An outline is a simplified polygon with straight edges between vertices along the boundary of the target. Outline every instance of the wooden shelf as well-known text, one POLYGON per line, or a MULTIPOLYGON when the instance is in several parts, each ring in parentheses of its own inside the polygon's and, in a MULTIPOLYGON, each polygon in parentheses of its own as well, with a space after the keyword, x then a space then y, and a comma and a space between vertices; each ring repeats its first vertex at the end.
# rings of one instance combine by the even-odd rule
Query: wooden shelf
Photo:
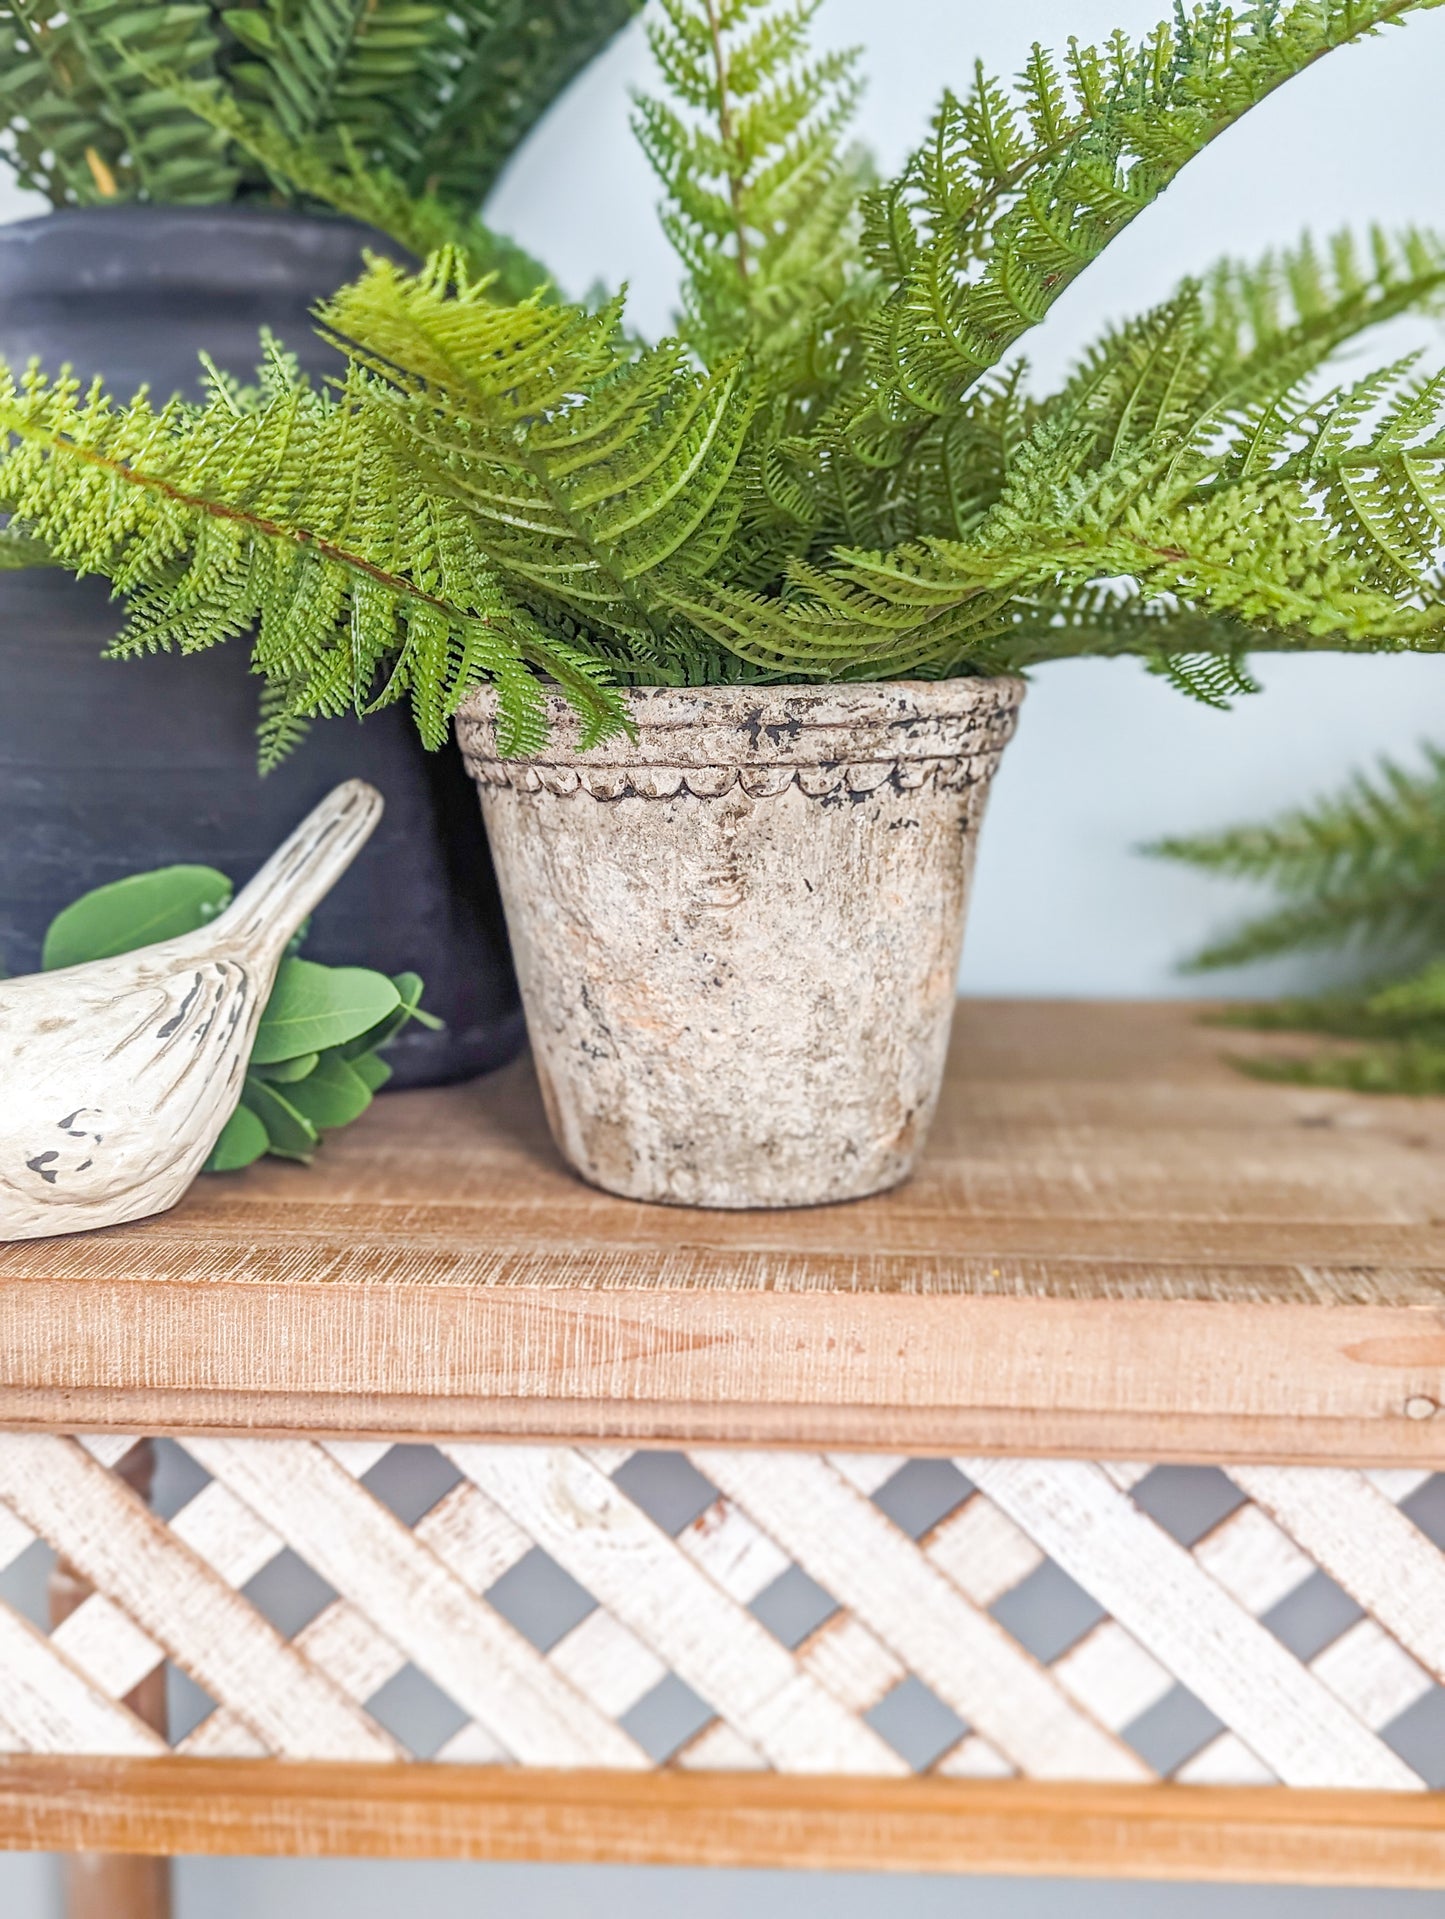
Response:
POLYGON ((167 1758, 135 1760, 18 1757, 0 1758, 0 1845, 13 1849, 104 1848, 116 1852, 416 1858, 1013 1874, 1429 1888, 1445 1885, 1445 1820, 1438 1795, 1305 1791, 1274 1788, 1141 1787, 935 1779, 865 1780, 738 1772, 637 1774, 454 1765, 372 1766, 167 1758))
POLYGON ((1435 1464, 1444 1460, 1445 1292, 1445 1105, 1262 1086, 1231 1071, 1220 1054, 1255 1042, 1202 1027, 1188 1006, 971 1002, 961 1009, 943 1105, 923 1171, 905 1190, 851 1206, 778 1214, 678 1212, 610 1199, 572 1179, 552 1151, 526 1064, 470 1087, 388 1098, 307 1171, 277 1165, 198 1185, 177 1212, 139 1227, 0 1248, 0 1425, 21 1428, 620 1439, 1134 1457, 1435 1464))

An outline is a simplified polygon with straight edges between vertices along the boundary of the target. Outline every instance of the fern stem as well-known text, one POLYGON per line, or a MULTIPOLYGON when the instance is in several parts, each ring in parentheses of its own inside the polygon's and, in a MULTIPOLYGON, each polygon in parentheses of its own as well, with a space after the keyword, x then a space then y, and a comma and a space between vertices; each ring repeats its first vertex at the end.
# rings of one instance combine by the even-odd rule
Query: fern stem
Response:
POLYGON ((465 611, 444 598, 427 592, 402 575, 387 570, 306 527, 287 526, 246 510, 184 489, 171 482, 80 444, 68 435, 38 432, 26 422, 10 419, 4 425, 18 437, 49 447, 52 451, 102 470, 128 485, 163 496, 184 507, 216 519, 239 524, 264 537, 303 547, 321 558, 364 575, 406 600, 432 607, 459 624, 491 625, 485 616, 465 611))
MULTIPOLYGON (((998 174, 978 196, 969 208, 969 231, 985 227, 999 202, 1042 166, 1065 155, 1088 118, 1087 113, 1075 118, 1053 141, 1039 143, 1018 160, 1014 166, 998 174)), ((1261 100, 1350 40, 1381 25, 1391 25, 1402 16, 1419 8, 1419 0, 1387 0, 1366 28, 1347 23, 1342 42, 1323 45, 1302 60, 1299 66, 1282 75, 1259 95, 1261 100)), ((1239 116, 1237 112, 1219 116, 1213 124, 1210 140, 1227 130, 1239 116)))
POLYGON ((743 206, 744 180, 737 168, 734 125, 730 100, 728 64, 717 0, 705 0, 717 82, 719 138, 728 162, 728 190, 737 242, 736 262, 739 275, 745 286, 750 282, 751 269, 743 206))

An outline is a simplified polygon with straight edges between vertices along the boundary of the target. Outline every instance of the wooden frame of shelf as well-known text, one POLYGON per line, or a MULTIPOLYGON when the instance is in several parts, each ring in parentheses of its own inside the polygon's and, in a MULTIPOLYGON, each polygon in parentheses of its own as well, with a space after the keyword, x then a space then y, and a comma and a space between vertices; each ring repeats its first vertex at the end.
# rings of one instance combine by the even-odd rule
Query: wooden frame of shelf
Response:
MULTIPOLYGON (((556 1160, 525 1064, 471 1088, 390 1098, 307 1171, 271 1165, 233 1181, 203 1181, 172 1216, 83 1238, 0 1247, 0 1427, 12 1433, 175 1434, 225 1465, 219 1434, 317 1441, 539 1442, 589 1459, 642 1446, 799 1449, 863 1488, 871 1454, 1217 1463, 1278 1466, 1381 1468, 1398 1488, 1445 1464, 1445 1113, 1433 1104, 1257 1085, 1232 1072, 1220 1053, 1257 1043, 1202 1027, 1188 1006, 973 1004, 963 1007, 938 1126, 922 1172, 907 1189, 846 1207, 780 1214, 699 1214, 628 1204, 584 1188, 556 1160)), ((811 1772, 370 1764, 215 1756, 85 1757, 79 1750, 0 1757, 0 1844, 130 1852, 257 1851, 1074 1873, 1387 1885, 1445 1885, 1445 1794, 949 1777, 836 1779, 811 1772)), ((1428 1587, 1396 1648, 1445 1642, 1445 1595, 1428 1587)), ((132 1636, 109 1646, 75 1626, 76 1655, 146 1669, 132 1636)), ((936 1577, 910 1545, 901 1588, 936 1577)), ((86 1542, 57 1507, 55 1530, 84 1559, 86 1542)), ((975 1606, 964 1561, 936 1561, 975 1606)), ((1229 1626, 1253 1647, 1254 1601, 1229 1626)), ((165 1620, 146 1614, 142 1628, 161 1657, 165 1620)), ((1319 1687, 1308 1673, 1298 1681, 1306 1718, 1319 1687)))
POLYGON ((387 1767, 170 1759, 141 1761, 26 1759, 0 1761, 0 1846, 16 1849, 98 1847, 112 1853, 272 1855, 1041 1875, 1410 1888, 1445 1886, 1445 1812, 1432 1796, 1299 1791, 1274 1788, 1139 1787, 919 1779, 901 1781, 673 1773, 651 1775, 408 1765, 387 1767))
POLYGON ((235 1181, 202 1181, 178 1212, 134 1229, 0 1248, 0 1423, 11 1428, 346 1433, 788 1444, 1183 1458, 1428 1464, 1445 1454, 1445 1116, 1429 1104, 1249 1084, 1219 1058, 1228 1041, 1182 1008, 969 1003, 961 1013, 948 1086, 925 1167, 907 1189, 850 1206, 779 1214, 698 1214, 620 1202, 581 1186, 556 1161, 525 1064, 470 1088, 393 1098, 306 1171, 273 1165, 235 1181))

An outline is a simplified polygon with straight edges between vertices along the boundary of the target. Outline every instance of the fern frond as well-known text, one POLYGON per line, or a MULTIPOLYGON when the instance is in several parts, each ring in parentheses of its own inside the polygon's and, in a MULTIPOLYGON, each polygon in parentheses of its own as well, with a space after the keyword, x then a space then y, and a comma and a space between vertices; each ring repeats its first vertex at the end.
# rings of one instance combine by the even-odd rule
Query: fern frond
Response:
POLYGON ((638 352, 619 336, 615 306, 598 314, 534 301, 506 309, 490 303, 486 284, 467 284, 452 257, 441 254, 422 276, 408 277, 385 261, 340 294, 322 313, 328 329, 370 376, 360 391, 362 412, 386 434, 400 457, 416 460, 418 481, 465 513, 471 539, 518 598, 545 616, 569 619, 624 658, 646 660, 662 645, 677 614, 676 582, 705 575, 723 555, 742 508, 738 464, 752 411, 738 361, 703 376, 689 367, 676 343, 638 352))
MULTIPOLYGON (((1257 917, 1207 947, 1189 963, 1199 969, 1231 966, 1297 949, 1328 947, 1409 953, 1445 941, 1445 754, 1427 747, 1423 769, 1415 773, 1385 760, 1371 779, 1358 774, 1342 791, 1269 822, 1200 837, 1166 839, 1146 850, 1224 876, 1270 882, 1286 894, 1289 903, 1257 917)), ((1436 968, 1399 999, 1377 996, 1367 1002, 1373 1019, 1445 1017, 1440 974, 1436 968)))
POLYGON ((1241 1069, 1266 1078, 1369 1092, 1431 1094, 1445 1092, 1445 936, 1445 753, 1427 747, 1422 771, 1409 771, 1385 761, 1372 779, 1357 775, 1344 791, 1271 822, 1193 839, 1166 840, 1147 850, 1214 873, 1273 881, 1288 897, 1285 905, 1253 919, 1191 959, 1192 968, 1225 966, 1308 947, 1330 947, 1372 955, 1401 974, 1349 991, 1223 1010, 1213 1023, 1269 1032, 1310 1033, 1355 1043, 1353 1048, 1297 1057, 1238 1058, 1241 1069))
POLYGON ((463 185, 486 174, 499 125, 516 128, 632 10, 627 0, 262 0, 217 18, 223 50, 150 90, 206 127, 251 189, 336 204, 435 255, 420 275, 381 262, 331 303, 323 323, 350 366, 335 395, 317 396, 275 356, 254 396, 218 378, 199 411, 153 414, 16 386, 9 472, 23 528, 73 566, 106 572, 132 599, 127 644, 207 645, 259 620, 255 661, 277 693, 279 719, 409 699, 429 740, 478 674, 497 678, 521 738, 544 670, 591 710, 600 681, 837 680, 1015 671, 1077 653, 1135 654, 1185 692, 1219 706, 1250 689, 1246 659, 1264 649, 1445 649, 1445 378, 1403 363, 1340 381, 1331 357, 1371 326, 1445 303, 1445 243, 1424 233, 1337 240, 1218 269, 1099 339, 1056 393, 1032 394, 1014 346, 1060 293, 1213 137, 1325 54, 1442 0, 1271 0, 1182 8, 1149 35, 1031 56, 1013 89, 979 71, 899 177, 876 191, 846 137, 858 84, 852 56, 809 52, 817 0, 663 0, 652 44, 669 98, 639 103, 638 128, 669 196, 665 220, 685 265, 682 337, 647 347, 624 333, 620 298, 595 310, 556 299, 533 263, 475 223, 463 185))
POLYGON ((409 475, 396 467, 358 404, 359 374, 336 401, 301 383, 247 408, 225 391, 196 406, 174 399, 158 410, 143 396, 121 407, 67 378, 50 384, 34 369, 21 381, 0 379, 0 427, 10 443, 0 463, 0 497, 18 522, 75 572, 102 572, 131 602, 116 652, 204 648, 255 628, 254 661, 273 689, 266 710, 268 751, 284 746, 296 721, 409 696, 424 737, 437 744, 461 698, 484 677, 499 685, 507 751, 540 743, 544 709, 536 672, 557 674, 600 731, 623 723, 601 669, 579 671, 579 646, 571 638, 555 649, 550 634, 510 597, 468 537, 463 515, 443 499, 419 512, 409 475))
POLYGON ((447 9, 435 0, 263 0, 228 11, 227 24, 244 53, 231 64, 230 77, 241 97, 255 102, 281 136, 294 143, 310 143, 319 159, 341 162, 341 142, 348 139, 356 149, 375 153, 386 146, 407 114, 409 89, 443 26, 447 9))
MULTIPOLYGON (((344 182, 353 201, 367 173, 383 174, 397 192, 428 204, 428 240, 439 244, 438 208, 455 221, 470 222, 508 157, 567 82, 637 10, 642 0, 243 0, 243 4, 151 4, 144 0, 4 0, 0 7, 0 159, 58 206, 126 199, 215 203, 269 192, 275 176, 272 160, 241 138, 247 165, 217 126, 217 103, 241 118, 257 145, 306 157, 283 171, 293 188, 305 170, 314 182, 344 182), (171 81, 178 78, 201 92, 188 98, 171 81)), ((323 204, 340 204, 322 190, 313 196, 323 204)))
POLYGON ((761 12, 758 0, 663 0, 648 33, 655 60, 679 105, 644 96, 637 100, 633 128, 666 193, 661 222, 685 269, 680 330, 707 365, 749 343, 766 354, 785 352, 811 317, 839 293, 857 248, 857 204, 872 174, 865 156, 842 146, 860 95, 856 51, 810 58, 807 37, 822 0, 798 0, 761 12))
POLYGON ((204 4, 153 4, 138 0, 0 0, 0 124, 7 128, 0 151, 21 185, 44 192, 55 206, 144 198, 181 204, 230 200, 239 178, 221 137, 147 82, 142 67, 171 69, 199 84, 215 81, 223 48, 212 8, 204 4))
POLYGON ((1200 703, 1227 712, 1237 698, 1261 692, 1259 684, 1250 676, 1240 656, 1227 653, 1172 651, 1164 649, 1146 660, 1150 669, 1169 681, 1177 690, 1200 703))
POLYGON ((1193 838, 1176 838, 1158 842, 1150 851, 1228 877, 1268 881, 1290 892, 1311 893, 1336 889, 1366 879, 1418 889, 1445 867, 1445 753, 1426 747, 1423 769, 1415 773, 1385 759, 1372 778, 1357 774, 1341 792, 1285 814, 1277 820, 1193 838))
MULTIPOLYGON (((1288 997, 1275 1001, 1226 1004, 1207 1014, 1204 1023, 1215 1027, 1260 1032, 1287 1032, 1308 1033, 1342 1039, 1383 1041, 1394 1040, 1407 1033, 1411 1022, 1386 1016, 1374 1010, 1371 992, 1367 990, 1332 992, 1306 997, 1288 997)), ((1445 1043, 1445 1023, 1436 1037, 1445 1043)))
POLYGON ((317 142, 284 136, 271 121, 243 110, 234 99, 213 86, 203 86, 174 75, 152 74, 153 86, 174 96, 179 104, 230 142, 294 200, 323 205, 385 233, 421 259, 445 247, 453 248, 474 280, 490 275, 496 298, 520 301, 548 285, 548 271, 514 241, 493 231, 477 217, 455 213, 434 196, 413 196, 398 177, 365 158, 349 135, 338 136, 335 160, 328 159, 317 142))
POLYGON ((474 214, 517 146, 568 85, 640 11, 644 0, 451 0, 442 10, 443 29, 414 85, 407 110, 402 113, 380 156, 413 195, 436 199, 462 218, 474 214))
POLYGON ((1445 938, 1445 908, 1436 883, 1417 889, 1398 883, 1375 883, 1363 879, 1260 915, 1210 942, 1186 962, 1186 971, 1201 972, 1233 968, 1294 952, 1340 951, 1362 957, 1384 950, 1414 952, 1429 943, 1445 938))
POLYGON ((1042 318, 1069 284, 1163 191, 1184 165, 1270 93, 1327 53, 1405 17, 1421 0, 1259 0, 1237 11, 1217 5, 1186 7, 1136 42, 1118 33, 1100 49, 1072 43, 1063 61, 1037 48, 1014 95, 979 69, 967 96, 945 95, 928 141, 869 207, 870 260, 888 285, 888 300, 873 331, 869 373, 838 418, 840 430, 873 446, 875 458, 899 461, 930 420, 946 414, 1042 318))
POLYGON ((1370 1012, 1381 1021, 1417 1026, 1422 1022, 1445 1023, 1445 961, 1436 960, 1414 974, 1379 990, 1370 999, 1370 1012))
MULTIPOLYGON (((846 547, 788 566, 792 592, 755 608, 738 599, 692 617, 764 671, 831 672, 849 627, 858 634, 858 663, 874 674, 1013 670, 1082 650, 1079 598, 1112 581, 1113 606, 1103 651, 1125 651, 1130 638, 1180 684, 1214 700, 1245 689, 1237 664, 1249 648, 1349 647, 1438 649, 1445 645, 1445 380, 1415 381, 1408 366, 1385 369, 1311 400, 1298 389, 1322 358, 1379 310, 1356 292, 1257 343, 1220 335, 1199 287, 1188 285, 1156 312, 1110 333, 1056 397, 1028 410, 997 384, 961 416, 971 426, 992 418, 988 436, 972 442, 971 488, 943 501, 935 478, 930 506, 954 513, 965 537, 906 538, 891 549, 846 547), (1196 668, 1171 664, 1205 651, 1224 659, 1206 687, 1196 668), (1205 645, 1160 624, 1181 609, 1205 645), (1260 394, 1271 415, 1268 435, 1261 429, 1260 394)), ((1445 281, 1445 252, 1432 242, 1419 257, 1416 297, 1434 296, 1445 281)), ((969 448, 968 427, 953 423, 919 448, 969 448)), ((915 485, 930 463, 909 466, 915 485)))
POLYGON ((1235 1056, 1232 1063, 1245 1074, 1264 1081, 1377 1095, 1438 1096, 1445 1092, 1445 1043, 1411 1039, 1397 1044, 1297 1058, 1235 1056))

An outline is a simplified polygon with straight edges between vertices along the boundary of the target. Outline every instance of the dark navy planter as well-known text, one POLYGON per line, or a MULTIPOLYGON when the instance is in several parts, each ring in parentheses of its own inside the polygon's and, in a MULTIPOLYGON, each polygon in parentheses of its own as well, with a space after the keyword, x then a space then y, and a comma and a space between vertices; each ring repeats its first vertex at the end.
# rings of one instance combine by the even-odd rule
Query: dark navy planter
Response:
MULTIPOLYGON (((512 1058, 524 1038, 518 995, 476 797, 455 749, 426 754, 403 707, 367 719, 320 722, 284 767, 262 780, 256 770, 257 689, 244 641, 199 654, 117 662, 100 657, 122 618, 103 583, 46 570, 0 575, 0 966, 13 973, 35 970, 47 922, 78 893, 135 871, 183 860, 213 864, 243 882, 316 799, 342 778, 360 775, 383 791, 387 811, 374 840, 318 913, 306 951, 317 960, 420 972, 445 1032, 409 1028, 391 1054, 399 1085, 433 1084, 473 1076, 512 1058)), ((259 328, 268 324, 314 376, 336 371, 337 359, 312 332, 309 309, 359 270, 363 246, 396 249, 352 222, 242 207, 124 207, 60 212, 0 229, 0 355, 19 368, 34 355, 52 373, 68 361, 82 377, 97 372, 124 398, 144 382, 156 396, 196 388, 199 349, 243 377, 257 366, 259 328)))

